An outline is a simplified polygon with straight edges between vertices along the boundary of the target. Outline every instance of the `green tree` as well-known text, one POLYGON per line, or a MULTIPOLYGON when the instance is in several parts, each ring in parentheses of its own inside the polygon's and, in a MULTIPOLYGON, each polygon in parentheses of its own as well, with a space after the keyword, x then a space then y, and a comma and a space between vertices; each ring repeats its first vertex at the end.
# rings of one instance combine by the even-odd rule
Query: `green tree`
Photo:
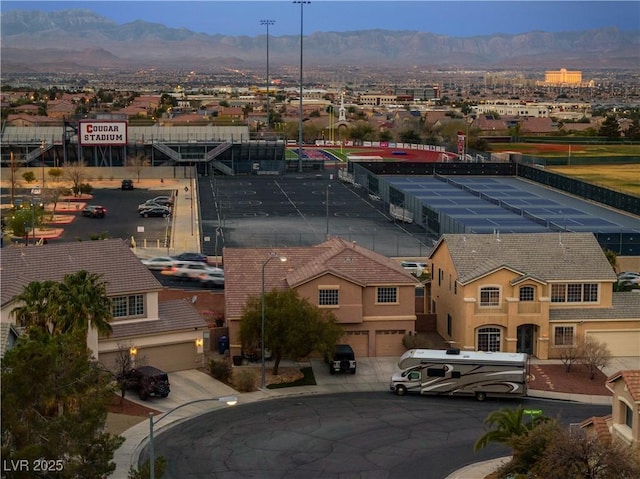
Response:
MULTIPOLYGON (((331 312, 320 309, 299 296, 295 290, 279 291, 275 289, 265 294, 264 300, 265 312, 264 339, 265 347, 271 351, 274 359, 273 375, 277 375, 280 362, 285 356, 295 361, 305 357, 314 352, 324 353, 332 350, 343 333, 334 316, 331 312)), ((262 314, 262 307, 261 296, 253 296, 247 301, 240 325, 240 338, 243 346, 256 346, 261 344, 262 314)))
POLYGON ((404 143, 417 144, 421 143, 422 140, 418 132, 411 128, 403 129, 399 134, 399 140, 404 143))
POLYGON ((391 132, 388 130, 384 130, 379 132, 379 141, 384 142, 389 142, 393 140, 393 136, 391 132))
POLYGON ((525 421, 524 409, 520 405, 517 409, 502 408, 489 414, 485 420, 485 424, 490 425, 491 429, 478 439, 474 445, 474 452, 485 447, 490 443, 508 444, 515 438, 527 433, 536 425, 541 421, 548 419, 540 416, 533 420, 529 421, 525 421))
POLYGON ((619 124, 617 118, 613 115, 607 115, 598 132, 598 135, 605 137, 608 139, 615 139, 620 138, 621 134, 619 124))
POLYGON ((11 311, 18 321, 29 329, 37 329, 50 334, 55 335, 78 331, 86 337, 89 328, 95 328, 98 333, 108 335, 112 330, 110 322, 112 318, 110 301, 106 294, 106 284, 100 281, 100 276, 96 274, 82 270, 76 273, 65 275, 62 282, 46 281, 39 284, 30 283, 15 299, 21 304, 11 311))
POLYGON ((36 178, 34 173, 32 171, 28 171, 22 174, 22 178, 28 183, 34 182, 36 178))
POLYGON ((351 127, 349 131, 349 136, 352 140, 357 141, 373 141, 375 138, 374 131, 372 127, 368 122, 363 121, 359 121, 351 127))
POLYGON ((544 454, 546 449, 556 436, 562 432, 560 425, 554 420, 549 420, 540 422, 525 434, 515 436, 507 442, 514 452, 511 460, 499 469, 499 477, 512 477, 516 474, 524 474, 528 473, 544 454))
MULTIPOLYGON (((104 432, 108 404, 112 396, 109 375, 99 370, 93 362, 86 346, 86 337, 78 332, 53 336, 38 329, 32 329, 18 340, 15 346, 5 354, 1 366, 2 461, 28 460, 31 465, 37 459, 47 459, 61 469, 45 476, 59 478, 102 478, 114 471, 116 465, 112 462, 114 451, 123 443, 123 438, 104 432)), ((32 471, 24 473, 14 472, 11 477, 20 479, 34 477, 32 471)))

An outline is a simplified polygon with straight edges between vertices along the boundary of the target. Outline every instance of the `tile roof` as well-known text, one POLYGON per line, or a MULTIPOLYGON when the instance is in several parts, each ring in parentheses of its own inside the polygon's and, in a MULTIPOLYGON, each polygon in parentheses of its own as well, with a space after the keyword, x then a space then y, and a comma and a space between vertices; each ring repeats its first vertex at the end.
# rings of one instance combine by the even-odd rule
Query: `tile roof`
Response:
POLYGON ((167 333, 183 331, 192 331, 198 329, 204 329, 208 328, 206 321, 201 317, 191 303, 185 299, 179 299, 159 303, 159 319, 151 320, 146 320, 121 324, 117 322, 112 322, 112 333, 109 339, 119 339, 136 337, 141 336, 145 337, 167 333))
POLYGON ((625 292, 614 292, 612 296, 612 306, 607 308, 573 308, 569 309, 559 308, 551 308, 549 311, 549 317, 550 321, 559 320, 578 320, 582 321, 597 320, 640 319, 640 290, 625 292))
POLYGON ((226 316, 232 318, 239 317, 249 296, 261 294, 263 266, 272 253, 288 258, 285 263, 273 258, 264 268, 265 290, 294 288, 319 276, 330 273, 362 286, 416 284, 417 279, 401 267, 396 261, 340 238, 332 238, 320 244, 312 247, 274 248, 225 248, 223 252, 225 275, 225 292, 226 316))
POLYGON ((580 427, 584 428, 592 425, 595 431, 596 437, 605 442, 609 443, 612 439, 608 424, 612 417, 611 415, 607 415, 601 417, 593 416, 585 420, 580 423, 580 427))
POLYGON ((640 403, 640 370, 622 370, 612 375, 607 378, 606 384, 609 389, 613 391, 613 388, 608 385, 612 383, 622 378, 624 382, 626 387, 630 394, 634 402, 640 403))
POLYGON ((163 287, 149 270, 143 265, 122 239, 109 239, 102 241, 85 241, 16 248, 3 248, 0 260, 1 302, 3 307, 22 291, 25 286, 31 282, 48 280, 61 281, 65 274, 74 273, 84 270, 101 275, 101 280, 106 283, 107 296, 140 293, 159 290, 163 287))
POLYGON ((431 251, 431 259, 442 243, 446 243, 456 270, 460 282, 464 284, 474 280, 499 268, 505 267, 545 281, 615 282, 617 278, 614 271, 603 252, 593 233, 512 233, 503 235, 483 234, 444 234, 431 251))

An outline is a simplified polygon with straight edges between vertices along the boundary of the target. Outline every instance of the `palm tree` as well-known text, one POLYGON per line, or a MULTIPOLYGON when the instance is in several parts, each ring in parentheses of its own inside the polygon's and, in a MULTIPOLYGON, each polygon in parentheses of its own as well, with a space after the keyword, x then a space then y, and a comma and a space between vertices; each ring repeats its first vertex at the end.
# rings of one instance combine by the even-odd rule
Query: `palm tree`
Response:
POLYGON ((524 410, 520 405, 517 409, 502 408, 489 414, 485 420, 485 424, 491 425, 492 429, 488 431, 475 442, 474 447, 474 452, 486 446, 492 442, 506 444, 515 437, 528 433, 534 427, 542 421, 546 421, 548 418, 540 416, 531 421, 527 422, 523 422, 524 410))
POLYGON ((55 301, 51 301, 55 296, 55 291, 57 287, 57 282, 49 280, 41 282, 34 281, 25 286, 22 292, 14 298, 21 305, 12 309, 10 314, 16 318, 16 322, 21 326, 28 328, 38 328, 44 332, 51 333, 55 328, 57 307, 55 301))
POLYGON ((67 274, 58 288, 58 298, 61 309, 60 316, 60 333, 80 330, 86 333, 90 327, 95 328, 99 334, 109 335, 112 330, 110 322, 112 318, 111 303, 106 294, 106 283, 100 281, 100 275, 82 270, 73 274, 67 274))

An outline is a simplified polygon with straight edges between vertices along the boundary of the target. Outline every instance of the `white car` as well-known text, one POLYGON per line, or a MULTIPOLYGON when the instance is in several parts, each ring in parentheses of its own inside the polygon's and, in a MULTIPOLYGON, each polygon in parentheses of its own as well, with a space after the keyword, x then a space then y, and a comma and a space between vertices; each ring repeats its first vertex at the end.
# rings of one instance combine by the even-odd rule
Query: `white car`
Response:
POLYGON ((224 286, 224 273, 222 269, 218 271, 207 271, 200 274, 198 278, 202 286, 207 287, 219 287, 224 286))
POLYGON ((207 264, 200 262, 184 262, 176 261, 174 264, 162 271, 162 274, 188 280, 198 280, 201 274, 211 272, 223 272, 222 269, 209 266, 207 264))
POLYGON ((148 269, 153 270, 163 270, 172 266, 177 261, 170 257, 154 257, 147 259, 142 259, 141 261, 148 269))
POLYGON ((402 261, 401 266, 406 270, 416 276, 420 276, 426 271, 428 267, 426 263, 413 261, 402 261))

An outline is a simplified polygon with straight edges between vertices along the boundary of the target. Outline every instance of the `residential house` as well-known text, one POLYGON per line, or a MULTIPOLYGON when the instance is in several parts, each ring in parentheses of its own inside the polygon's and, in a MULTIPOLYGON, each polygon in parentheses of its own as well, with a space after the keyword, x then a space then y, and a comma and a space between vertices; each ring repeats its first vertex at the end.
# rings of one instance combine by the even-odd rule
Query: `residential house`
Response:
POLYGON ((207 324, 196 311, 190 301, 180 299, 161 302, 157 300, 163 287, 121 239, 65 243, 19 248, 2 248, 1 279, 2 283, 0 317, 2 323, 16 324, 11 311, 19 305, 15 299, 30 282, 48 280, 61 281, 65 275, 83 270, 100 275, 112 304, 112 335, 100 336, 92 329, 88 336, 88 345, 98 360, 108 368, 114 368, 116 359, 123 349, 135 353, 136 362, 142 362, 170 371, 196 368, 204 365, 204 333, 208 331, 207 324))
POLYGON ((617 441, 634 449, 636 454, 640 455, 640 370, 622 370, 608 377, 606 381, 606 387, 613 393, 611 414, 603 417, 592 417, 587 419, 580 424, 587 434, 594 435, 605 441, 617 441))
POLYGON ((398 356, 405 350, 401 341, 405 334, 415 331, 415 290, 417 279, 400 266, 398 262, 340 238, 332 238, 314 247, 272 248, 224 248, 223 255, 225 274, 225 296, 226 318, 229 331, 231 353, 239 356, 241 349, 239 337, 240 322, 248 297, 261 295, 264 275, 264 291, 294 289, 312 304, 332 312, 344 329, 343 342, 350 344, 359 357, 380 356, 398 356), (285 257, 287 261, 281 262, 273 255, 285 257))
POLYGON ((640 340, 640 294, 633 292, 613 293, 616 275, 593 234, 589 233, 512 233, 508 234, 444 234, 436 244, 429 257, 432 279, 430 284, 431 312, 437 316, 437 332, 452 345, 463 350, 526 352, 541 359, 558 358, 562 347, 576 344, 578 339, 590 336, 605 342, 614 356, 638 356, 640 340))

